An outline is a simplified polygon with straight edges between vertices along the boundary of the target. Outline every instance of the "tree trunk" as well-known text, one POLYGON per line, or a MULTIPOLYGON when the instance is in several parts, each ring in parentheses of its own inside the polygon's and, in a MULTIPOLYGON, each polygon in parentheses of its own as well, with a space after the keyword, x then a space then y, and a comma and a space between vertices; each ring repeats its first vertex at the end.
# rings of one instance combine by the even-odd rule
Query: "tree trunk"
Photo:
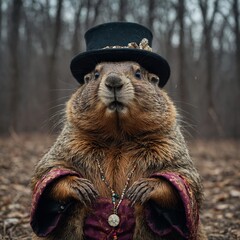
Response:
POLYGON ((155 10, 154 12, 155 6, 155 0, 152 0, 148 1, 148 11, 147 24, 148 28, 153 30, 153 25, 155 17, 155 10))
POLYGON ((13 0, 12 3, 11 7, 11 11, 9 21, 8 43, 9 51, 9 70, 10 70, 9 74, 11 85, 10 90, 11 88, 10 105, 10 127, 14 132, 15 130, 16 132, 18 123, 17 118, 18 113, 19 109, 20 97, 20 82, 19 63, 18 59, 19 39, 19 30, 21 14, 22 4, 22 0, 13 0))
MULTIPOLYGON (((236 80, 237 82, 236 87, 237 85, 236 95, 235 99, 237 100, 234 102, 238 102, 240 98, 240 24, 239 26, 240 19, 239 4, 239 0, 233 0, 232 8, 234 17, 234 26, 235 44, 236 49, 235 58, 236 80)), ((240 129, 239 124, 240 116, 240 112, 239 107, 237 111, 237 109, 234 111, 235 115, 234 120, 235 118, 235 124, 236 128, 234 133, 232 134, 236 136, 236 137, 239 136, 240 129)))
POLYGON ((99 0, 95 3, 94 8, 94 12, 93 17, 91 22, 91 26, 92 28, 95 24, 96 25, 98 17, 101 12, 100 9, 101 11, 102 0, 99 0))
POLYGON ((2 66, 2 50, 3 52, 2 43, 2 0, 0 0, 0 74, 2 77, 2 68, 1 70, 2 66))
POLYGON ((178 55, 179 71, 178 70, 179 77, 180 95, 181 105, 182 103, 182 108, 184 108, 188 98, 188 93, 187 86, 185 78, 185 72, 186 68, 185 59, 185 24, 184 20, 185 12, 185 0, 179 0, 178 3, 178 10, 177 15, 178 13, 179 31, 179 42, 178 55))
POLYGON ((207 82, 206 85, 207 101, 208 109, 213 109, 213 101, 212 81, 212 75, 213 59, 213 55, 211 38, 211 34, 209 29, 207 26, 204 28, 205 42, 206 60, 206 71, 207 75, 206 78, 207 82))
POLYGON ((87 6, 86 4, 87 11, 85 21, 85 30, 87 30, 95 25, 101 9, 100 7, 102 3, 102 0, 97 0, 96 2, 91 0, 87 0, 87 6), (90 13, 91 11, 91 15, 90 13))
POLYGON ((239 23, 240 19, 239 6, 239 0, 233 0, 233 6, 232 6, 234 18, 234 32, 235 38, 236 52, 235 56, 236 66, 236 73, 238 77, 239 87, 240 85, 240 28, 239 23))
POLYGON ((209 19, 208 14, 209 7, 208 5, 208 1, 204 0, 198 0, 200 9, 201 11, 203 23, 203 34, 205 54, 205 58, 206 82, 205 88, 206 96, 205 94, 206 99, 207 107, 206 119, 204 125, 208 126, 207 132, 211 134, 209 135, 215 134, 214 131, 215 128, 219 136, 223 136, 223 131, 222 126, 220 122, 219 117, 217 113, 214 105, 213 96, 213 70, 214 62, 212 42, 212 29, 216 14, 218 12, 218 8, 219 0, 215 0, 214 2, 214 6, 212 14, 209 19))
POLYGON ((127 1, 125 0, 119 0, 119 13, 118 20, 121 21, 125 21, 125 18, 127 10, 127 1))
POLYGON ((203 39, 204 43, 203 44, 204 48, 205 60, 206 82, 206 84, 205 88, 206 92, 207 106, 208 110, 213 108, 212 93, 212 77, 213 55, 212 51, 211 32, 211 28, 210 21, 214 21, 208 19, 208 5, 207 1, 199 0, 199 3, 202 16, 203 24, 203 39))
POLYGON ((49 126, 51 129, 52 125, 50 119, 52 119, 55 113, 55 109, 53 108, 56 106, 58 97, 57 90, 57 84, 56 63, 56 59, 60 41, 60 37, 62 28, 62 23, 61 18, 62 12, 63 0, 59 0, 58 2, 55 20, 54 31, 54 33, 52 43, 52 50, 49 57, 48 72, 48 81, 49 101, 49 126))
POLYGON ((80 15, 82 8, 82 3, 79 3, 78 7, 75 13, 74 22, 74 30, 72 42, 72 52, 74 55, 78 53, 80 50, 81 49, 80 44, 81 44, 80 41, 79 37, 80 33, 80 15))
POLYGON ((0 45, 1 47, 2 37, 2 0, 0 0, 0 45))

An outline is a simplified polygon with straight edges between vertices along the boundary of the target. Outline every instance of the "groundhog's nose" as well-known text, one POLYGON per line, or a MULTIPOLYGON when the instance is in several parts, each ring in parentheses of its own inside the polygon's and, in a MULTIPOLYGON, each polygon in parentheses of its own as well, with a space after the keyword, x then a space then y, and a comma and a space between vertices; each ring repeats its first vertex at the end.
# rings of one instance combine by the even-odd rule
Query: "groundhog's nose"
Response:
POLYGON ((123 81, 118 75, 112 74, 108 76, 105 81, 105 85, 110 91, 114 91, 119 90, 121 89, 123 85, 123 81))

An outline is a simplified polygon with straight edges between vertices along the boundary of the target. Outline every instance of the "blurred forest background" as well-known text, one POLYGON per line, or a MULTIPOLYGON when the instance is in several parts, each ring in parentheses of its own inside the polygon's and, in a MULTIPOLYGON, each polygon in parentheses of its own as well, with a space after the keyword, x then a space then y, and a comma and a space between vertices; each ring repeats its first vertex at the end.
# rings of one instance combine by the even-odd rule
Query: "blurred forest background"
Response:
POLYGON ((206 229, 209 240, 240 240, 240 190, 240 82, 240 0, 0 0, 0 239, 9 240, 19 239, 24 240, 31 240, 31 229, 29 223, 29 217, 31 202, 30 178, 34 171, 34 167, 44 153, 53 143, 55 135, 48 134, 58 132, 64 111, 65 103, 78 86, 71 74, 69 66, 73 56, 85 50, 84 32, 92 26, 111 21, 130 21, 140 23, 150 28, 154 34, 153 50, 167 59, 172 69, 171 77, 165 88, 174 100, 181 115, 186 134, 190 139, 190 153, 203 180, 205 199, 201 217, 206 229))
POLYGON ((74 55, 85 50, 84 34, 87 29, 95 25, 110 21, 130 21, 140 23, 148 27, 153 31, 154 37, 153 49, 169 61, 172 71, 171 77, 166 88, 175 101, 183 118, 184 126, 192 137, 225 138, 240 138, 240 11, 239 0, 125 0, 0 0, 0 134, 5 134, 13 132, 51 132, 55 130, 66 101, 78 85, 71 75, 69 68, 70 61, 74 55))

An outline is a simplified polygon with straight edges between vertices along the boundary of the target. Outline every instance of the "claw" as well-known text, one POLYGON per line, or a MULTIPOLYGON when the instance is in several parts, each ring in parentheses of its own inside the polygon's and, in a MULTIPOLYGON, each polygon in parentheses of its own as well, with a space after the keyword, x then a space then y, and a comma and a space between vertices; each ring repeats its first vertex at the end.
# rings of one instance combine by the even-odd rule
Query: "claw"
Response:
POLYGON ((85 190, 87 193, 92 199, 93 201, 98 195, 97 191, 92 187, 94 186, 89 187, 91 186, 87 185, 85 186, 85 190))
POLYGON ((136 202, 140 202, 142 204, 148 200, 150 194, 153 190, 154 189, 154 185, 147 179, 140 179, 140 180, 134 183, 127 192, 126 194, 128 198, 132 201, 132 207, 136 202))
POLYGON ((80 185, 85 184, 86 186, 85 185, 85 190, 87 190, 89 194, 93 196, 94 198, 99 195, 97 191, 96 191, 94 187, 90 181, 86 179, 80 179, 83 181, 79 181, 80 185))
POLYGON ((147 182, 140 181, 142 182, 137 182, 133 184, 133 185, 129 190, 127 193, 127 195, 130 199, 132 198, 134 194, 136 194, 138 188, 138 191, 145 187, 147 184, 148 186, 147 182))
POLYGON ((77 194, 79 201, 83 203, 85 207, 87 204, 91 204, 91 203, 98 195, 97 191, 94 188, 94 187, 90 181, 86 179, 81 178, 74 181, 74 185, 73 188, 74 190, 77 194))
POLYGON ((135 202, 139 201, 139 198, 140 200, 145 193, 146 195, 146 193, 148 190, 148 186, 146 185, 145 187, 145 185, 139 189, 137 189, 138 191, 137 190, 134 196, 133 195, 132 201, 135 202))
POLYGON ((142 195, 141 200, 140 199, 141 204, 145 203, 148 199, 149 198, 149 194, 152 192, 153 188, 152 186, 151 188, 147 189, 145 193, 145 194, 142 195))
POLYGON ((84 197, 84 202, 87 202, 89 205, 91 203, 91 199, 90 199, 88 194, 86 190, 87 189, 82 188, 82 193, 84 197))

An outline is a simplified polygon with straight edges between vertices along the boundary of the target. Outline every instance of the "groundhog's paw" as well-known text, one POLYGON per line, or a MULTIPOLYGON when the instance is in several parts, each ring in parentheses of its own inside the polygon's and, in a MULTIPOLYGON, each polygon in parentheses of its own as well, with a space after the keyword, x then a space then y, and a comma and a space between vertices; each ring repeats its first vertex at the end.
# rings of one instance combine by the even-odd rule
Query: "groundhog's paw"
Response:
POLYGON ((154 178, 143 178, 133 183, 133 184, 129 189, 127 192, 127 196, 131 201, 133 206, 136 202, 138 202, 142 204, 149 200, 152 192, 154 191, 155 187, 157 187, 159 183, 159 180, 154 178))
POLYGON ((98 195, 98 193, 95 189, 91 182, 89 180, 82 178, 78 178, 71 183, 71 187, 74 191, 73 197, 78 200, 85 205, 89 205, 90 204, 95 200, 98 195))
POLYGON ((89 180, 75 176, 68 176, 61 179, 55 183, 52 187, 50 194, 51 198, 52 198, 58 201, 64 202, 68 202, 74 199, 75 200, 79 201, 83 204, 85 205, 89 205, 92 201, 94 201, 98 194, 91 182, 89 180))

